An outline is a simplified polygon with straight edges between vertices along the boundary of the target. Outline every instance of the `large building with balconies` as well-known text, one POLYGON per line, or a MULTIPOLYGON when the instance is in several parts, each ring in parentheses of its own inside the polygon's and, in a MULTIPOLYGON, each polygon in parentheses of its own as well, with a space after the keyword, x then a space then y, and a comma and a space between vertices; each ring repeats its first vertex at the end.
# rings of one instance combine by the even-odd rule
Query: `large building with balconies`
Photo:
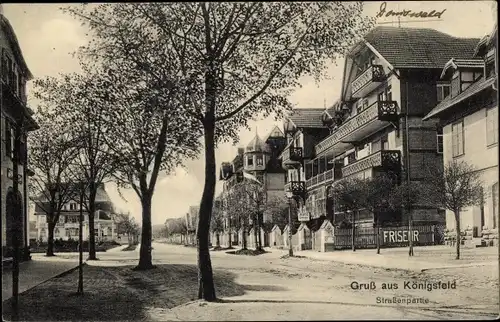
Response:
POLYGON ((19 236, 21 251, 23 255, 22 259, 30 259, 29 253, 28 178, 32 173, 28 168, 28 148, 26 143, 27 132, 38 129, 38 125, 33 118, 33 111, 27 106, 26 83, 33 77, 23 57, 20 46, 13 29, 9 22, 3 14, 0 6, 0 97, 1 115, 0 119, 1 137, 1 152, 0 156, 1 162, 1 188, 0 192, 1 202, 2 252, 4 257, 12 257, 13 236, 19 236), (15 192, 14 181, 17 181, 17 192, 15 192), (14 172, 16 162, 17 164, 17 174, 14 172), (20 207, 15 207, 17 202, 20 207))
MULTIPOLYGON (((116 235, 116 225, 113 219, 114 211, 113 205, 105 189, 104 184, 101 184, 98 188, 95 201, 96 205, 96 211, 94 215, 94 222, 96 241, 110 241, 115 239, 116 235)), ((59 218, 54 227, 54 239, 58 239, 67 240, 71 239, 76 240, 79 238, 79 227, 80 205, 78 201, 72 200, 63 205, 59 218)), ((48 203, 42 195, 35 202, 35 210, 37 235, 37 239, 42 242, 47 242, 49 233, 47 218, 47 212, 44 210, 49 208, 48 203)), ((82 209, 84 218, 83 224, 82 237, 84 240, 88 240, 89 234, 89 223, 87 210, 84 204, 82 209)))
MULTIPOLYGON (((251 178, 258 181, 262 185, 268 199, 284 195, 283 189, 285 181, 285 172, 282 167, 279 156, 286 144, 285 137, 282 131, 276 125, 270 132, 265 139, 261 139, 258 134, 249 142, 245 148, 238 148, 238 153, 232 161, 222 163, 220 170, 220 178, 223 182, 222 200, 223 212, 225 215, 225 227, 232 230, 231 243, 238 243, 238 235, 229 222, 229 213, 227 210, 229 206, 228 197, 233 187, 247 178, 251 178)), ((223 235, 221 243, 227 245, 229 242, 229 231, 223 235)), ((268 221, 267 214, 262 214, 262 224, 268 221)))
MULTIPOLYGON (((336 211, 330 193, 330 188, 336 181, 351 177, 366 178, 389 172, 398 175, 401 180, 420 181, 425 179, 427 166, 442 164, 442 143, 439 123, 434 120, 423 120, 424 116, 444 98, 450 89, 440 78, 443 68, 450 56, 459 59, 469 58, 473 53, 478 39, 457 38, 431 29, 384 27, 376 27, 346 54, 340 99, 331 107, 326 109, 296 109, 284 122, 289 144, 281 155, 283 167, 288 169, 288 184, 293 191, 302 197, 299 202, 304 209, 301 220, 312 226, 319 226, 326 217, 335 224, 346 219, 345 214, 336 211)), ((386 214, 385 222, 406 224, 410 215, 415 224, 444 223, 444 211, 421 202, 411 208, 410 213, 386 214)), ((358 226, 373 225, 374 218, 370 212, 361 210, 356 221, 358 226)), ((384 218, 380 218, 383 226, 384 218)))

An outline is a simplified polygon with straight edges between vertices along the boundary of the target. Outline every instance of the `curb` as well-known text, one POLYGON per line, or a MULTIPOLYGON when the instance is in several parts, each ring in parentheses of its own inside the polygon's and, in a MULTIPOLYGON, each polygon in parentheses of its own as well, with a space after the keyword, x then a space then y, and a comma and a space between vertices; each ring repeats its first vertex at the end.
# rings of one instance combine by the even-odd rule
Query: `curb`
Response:
MULTIPOLYGON (((61 273, 56 274, 32 286, 23 291, 18 293, 18 295, 21 295, 30 290, 50 280, 55 278, 59 278, 67 275, 73 272, 79 268, 79 265, 76 265, 78 266, 69 269, 61 273)), ((5 300, 2 300, 2 303, 4 303, 11 300, 12 298, 12 296, 5 300)), ((82 266, 86 266, 87 264, 85 260, 82 265, 82 266)))
MULTIPOLYGON (((75 271, 79 268, 79 265, 77 265, 77 266, 68 270, 58 274, 46 280, 47 281, 52 279, 57 278, 63 277, 70 274, 75 271)), ((87 266, 87 264, 85 260, 82 264, 83 267, 87 266)), ((42 283, 38 284, 39 285, 42 283)))

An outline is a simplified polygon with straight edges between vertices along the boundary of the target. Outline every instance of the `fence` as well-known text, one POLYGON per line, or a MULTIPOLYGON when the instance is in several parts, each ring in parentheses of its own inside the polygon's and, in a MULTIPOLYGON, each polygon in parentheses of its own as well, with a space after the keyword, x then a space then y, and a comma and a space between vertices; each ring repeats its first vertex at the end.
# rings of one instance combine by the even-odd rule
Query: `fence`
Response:
MULTIPOLYGON (((413 244, 416 246, 433 245, 440 243, 439 230, 433 225, 431 226, 419 226, 413 227, 410 234, 409 230, 407 226, 395 227, 388 227, 380 228, 379 237, 380 247, 404 247, 409 246, 409 239, 412 238, 413 244)), ((370 227, 366 227, 362 228, 356 228, 355 233, 355 248, 376 248, 376 243, 377 233, 376 228, 370 227)), ((334 247, 336 249, 352 248, 352 231, 350 228, 344 229, 335 228, 333 233, 334 247)))

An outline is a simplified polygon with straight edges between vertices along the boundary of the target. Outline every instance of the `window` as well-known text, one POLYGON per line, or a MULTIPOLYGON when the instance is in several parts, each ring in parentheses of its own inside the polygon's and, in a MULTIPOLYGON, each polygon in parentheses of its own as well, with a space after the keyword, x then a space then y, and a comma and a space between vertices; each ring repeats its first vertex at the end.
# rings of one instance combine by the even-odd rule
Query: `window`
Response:
POLYGON ((77 208, 77 204, 75 203, 70 203, 69 208, 69 210, 76 210, 77 208))
POLYGON ((437 84, 437 101, 438 103, 445 99, 450 93, 450 84, 437 84))
POLYGON ((442 127, 438 127, 437 130, 437 153, 443 154, 443 131, 442 127))
POLYGON ((494 108, 490 108, 486 110, 486 116, 487 122, 486 126, 487 146, 489 146, 498 143, 498 109, 499 108, 495 107, 494 108))
POLYGON ((452 153, 453 157, 455 157, 460 156, 464 154, 464 127, 463 120, 452 125, 452 153))
POLYGON ((2 77, 1 75, 2 80, 4 83, 8 83, 9 79, 9 75, 8 70, 9 72, 8 63, 9 63, 7 55, 4 53, 2 53, 1 62, 1 71, 2 77))
POLYGON ((485 64, 484 75, 485 73, 485 78, 488 78, 494 76, 496 72, 495 71, 495 55, 494 50, 490 50, 492 51, 488 52, 488 56, 486 59, 485 64))
POLYGON ((256 157, 257 165, 258 166, 262 166, 263 164, 263 157, 264 156, 260 155, 256 157))
POLYGON ((388 85, 385 90, 385 94, 387 102, 388 101, 392 101, 392 86, 390 85, 388 85))
POLYGON ((9 121, 5 118, 5 138, 6 150, 6 154, 9 158, 13 158, 14 139, 14 135, 12 126, 9 121))
POLYGON ((358 114, 365 110, 368 106, 368 101, 369 100, 366 99, 358 101, 357 106, 357 112, 358 114))
POLYGON ((381 139, 381 149, 383 150, 387 150, 389 149, 389 145, 387 136, 386 136, 382 138, 381 139))
POLYGON ((253 166, 253 156, 248 156, 247 159, 247 165, 249 166, 253 166))
POLYGON ((77 223, 79 222, 79 218, 76 216, 68 216, 68 223, 77 223))

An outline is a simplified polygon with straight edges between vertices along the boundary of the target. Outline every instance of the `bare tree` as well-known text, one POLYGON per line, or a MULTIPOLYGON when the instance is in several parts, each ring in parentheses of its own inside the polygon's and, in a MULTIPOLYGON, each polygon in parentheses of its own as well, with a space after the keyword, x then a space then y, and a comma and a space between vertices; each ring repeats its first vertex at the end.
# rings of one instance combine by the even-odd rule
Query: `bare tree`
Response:
POLYGON ((481 180, 476 168, 464 161, 452 161, 445 165, 443 170, 431 168, 432 173, 429 177, 430 196, 437 206, 443 207, 453 212, 454 214, 456 226, 456 259, 460 259, 461 229, 461 211, 470 206, 480 205, 484 197, 483 193, 481 180))
POLYGON ((374 218, 374 226, 376 230, 376 238, 377 254, 380 254, 380 216, 384 213, 392 212, 398 210, 400 206, 398 203, 393 202, 394 198, 396 181, 388 175, 383 174, 360 181, 360 188, 363 193, 363 197, 359 201, 361 206, 371 212, 374 218))
POLYGON ((205 184, 200 207, 200 218, 197 231, 199 274, 199 297, 213 302, 216 297, 208 244, 216 177, 215 149, 218 142, 237 138, 237 131, 258 114, 269 115, 275 112, 280 115, 283 110, 292 108, 288 96, 293 88, 299 85, 301 76, 312 75, 318 80, 324 76, 324 71, 335 58, 344 53, 353 45, 372 27, 374 19, 362 16, 362 2, 273 3, 265 2, 236 3, 137 3, 103 4, 94 9, 76 9, 71 12, 89 26, 93 33, 93 41, 87 48, 87 52, 96 52, 110 60, 121 58, 134 62, 138 68, 149 73, 152 78, 161 81, 163 54, 167 51, 176 53, 175 61, 180 68, 182 76, 190 80, 191 104, 186 106, 186 111, 203 129, 205 156, 205 184), (146 53, 142 52, 144 37, 156 40, 158 51, 146 53), (122 37, 124 29, 128 37, 122 37))
POLYGON ((75 170, 88 185, 88 195, 89 239, 89 260, 96 260, 95 229, 96 196, 99 188, 105 181, 109 179, 115 170, 115 166, 104 137, 107 132, 112 131, 112 126, 105 119, 105 103, 107 93, 105 89, 107 84, 102 79, 94 78, 88 73, 83 74, 69 74, 58 77, 48 77, 44 79, 40 79, 35 82, 36 88, 35 96, 42 101, 45 105, 53 108, 54 112, 62 116, 59 126, 63 127, 78 146, 78 154, 76 159, 77 169, 75 170))
POLYGON ((77 156, 78 150, 75 145, 71 136, 67 135, 66 129, 61 124, 61 115, 50 110, 46 107, 40 107, 37 112, 36 117, 38 124, 40 124, 40 129, 28 136, 28 143, 30 147, 29 159, 30 167, 35 173, 34 177, 30 180, 31 199, 34 203, 37 210, 45 214, 46 218, 48 235, 48 240, 46 256, 54 256, 54 230, 64 206, 79 194, 78 187, 74 184, 72 170, 72 164, 77 156))
POLYGON ((215 203, 214 206, 211 225, 211 231, 216 234, 216 248, 220 248, 220 235, 224 230, 224 216, 222 207, 220 203, 215 203))
POLYGON ((336 209, 351 214, 351 222, 350 222, 352 233, 352 250, 355 251, 356 216, 363 207, 365 203, 364 199, 366 198, 365 191, 365 183, 363 180, 356 178, 345 178, 335 183, 332 189, 333 198, 336 209))

